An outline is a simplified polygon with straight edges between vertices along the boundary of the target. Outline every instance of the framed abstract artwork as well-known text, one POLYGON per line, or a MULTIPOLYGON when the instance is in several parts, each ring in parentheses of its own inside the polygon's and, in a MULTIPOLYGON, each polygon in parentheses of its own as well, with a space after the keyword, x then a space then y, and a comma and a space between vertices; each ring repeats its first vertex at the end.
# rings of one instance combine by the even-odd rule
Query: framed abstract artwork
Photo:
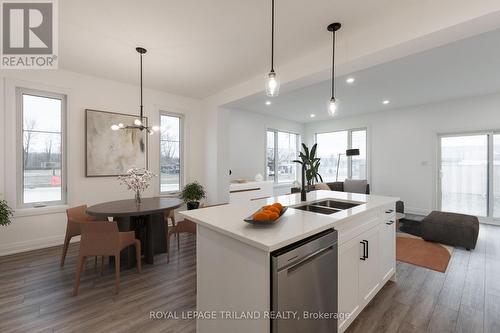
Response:
MULTIPOLYGON (((148 135, 146 131, 127 129, 115 131, 111 130, 111 125, 120 123, 127 124, 131 124, 139 117, 131 115, 111 112, 85 109, 86 174, 86 177, 111 177, 125 174, 131 168, 147 168, 148 135)), ((144 118, 145 124, 147 127, 147 118, 144 118)))

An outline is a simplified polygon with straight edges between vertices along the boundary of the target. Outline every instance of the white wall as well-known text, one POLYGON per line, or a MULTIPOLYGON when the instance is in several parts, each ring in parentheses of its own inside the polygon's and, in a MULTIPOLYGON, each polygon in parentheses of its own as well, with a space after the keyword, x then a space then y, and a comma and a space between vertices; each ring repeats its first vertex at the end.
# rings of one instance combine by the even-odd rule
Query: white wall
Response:
MULTIPOLYGON (((132 194, 117 182, 115 178, 85 178, 84 112, 86 108, 132 114, 138 114, 139 88, 135 86, 61 70, 54 71, 40 70, 38 71, 0 71, 0 84, 2 100, 0 107, 0 197, 5 197, 11 205, 15 205, 16 199, 15 178, 16 174, 15 157, 15 147, 19 146, 15 137, 15 108, 14 91, 16 86, 21 86, 68 94, 68 205, 73 206, 81 204, 91 205, 103 201, 131 198, 132 194)), ((185 115, 185 177, 187 181, 198 180, 204 183, 205 177, 203 163, 205 157, 202 142, 203 131, 200 110, 200 101, 153 90, 144 89, 145 114, 151 123, 159 124, 159 110, 181 113, 185 115)), ((56 208, 40 208, 28 210, 17 210, 13 225, 0 228, 0 255, 62 243, 66 221, 64 207, 56 208)), ((159 136, 154 136, 149 142, 149 167, 155 174, 159 174, 159 136)), ((159 182, 157 177, 145 196, 159 195, 159 182)))
POLYGON ((437 208, 437 160, 438 134, 482 130, 500 129, 500 94, 494 94, 407 108, 367 114, 357 117, 336 119, 325 122, 310 123, 305 125, 305 133, 308 143, 313 142, 315 133, 352 128, 368 127, 368 142, 371 153, 371 184, 373 194, 387 195, 400 197, 405 203, 405 208, 409 211, 425 213, 437 208))
POLYGON ((232 172, 231 179, 242 179, 253 180, 256 174, 261 173, 265 178, 266 129, 272 129, 299 134, 302 138, 304 134, 304 124, 258 113, 250 112, 239 110, 230 110, 229 117, 229 165, 232 172))
MULTIPOLYGON (((374 29, 366 29, 349 36, 345 32, 339 35, 336 60, 336 75, 340 76, 442 45, 447 43, 499 28, 500 22, 499 2, 487 1, 481 4, 462 2, 458 7, 455 0, 451 6, 439 2, 439 8, 430 8, 437 3, 425 3, 423 7, 401 10, 395 7, 397 14, 392 16, 392 20, 373 20, 373 26, 380 38, 374 38, 374 29), (407 29, 410 21, 412 29, 407 29), (423 25, 421 18, 426 19, 423 25), (403 25, 406 29, 399 29, 403 25), (405 12, 409 15, 400 15, 405 12)), ((229 167, 228 144, 224 142, 228 129, 219 125, 227 123, 227 116, 221 106, 256 93, 262 93, 262 73, 251 78, 243 78, 241 82, 204 99, 202 109, 204 136, 203 143, 206 154, 205 166, 208 197, 210 203, 222 203, 228 201, 229 177, 227 171, 229 167)), ((301 88, 328 79, 331 72, 329 57, 325 57, 331 50, 329 45, 325 45, 289 62, 281 64, 279 70, 281 85, 280 92, 301 88)), ((402 2, 400 6, 408 6, 402 2)))

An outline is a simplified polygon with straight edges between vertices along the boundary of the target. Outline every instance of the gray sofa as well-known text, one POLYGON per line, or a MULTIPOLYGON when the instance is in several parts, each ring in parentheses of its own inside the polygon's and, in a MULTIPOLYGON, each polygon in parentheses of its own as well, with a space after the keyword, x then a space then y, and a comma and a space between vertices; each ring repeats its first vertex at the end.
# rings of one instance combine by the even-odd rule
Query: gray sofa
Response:
MULTIPOLYGON (((347 184, 348 192, 367 194, 370 194, 370 188, 369 184, 363 184, 367 181, 350 180, 346 180, 347 184)), ((332 191, 336 191, 345 192, 345 186, 344 182, 329 182, 325 183, 332 191)), ((291 187, 291 193, 300 193, 301 188, 297 187, 291 187)))

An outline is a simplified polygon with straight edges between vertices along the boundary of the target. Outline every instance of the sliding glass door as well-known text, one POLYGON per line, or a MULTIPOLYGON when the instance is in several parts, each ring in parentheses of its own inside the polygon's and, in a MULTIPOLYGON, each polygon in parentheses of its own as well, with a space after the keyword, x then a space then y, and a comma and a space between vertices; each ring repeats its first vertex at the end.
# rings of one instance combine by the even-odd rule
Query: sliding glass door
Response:
POLYGON ((488 143, 489 139, 487 134, 481 134, 479 135, 449 136, 440 138, 440 143, 441 159, 440 163, 441 175, 440 181, 441 193, 441 210, 445 211, 461 213, 479 216, 487 216, 489 204, 488 201, 488 143))
POLYGON ((492 176, 493 174, 492 183, 492 192, 493 192, 491 200, 491 204, 493 212, 493 217, 500 218, 500 134, 494 134, 492 140, 493 144, 492 153, 491 152, 492 158, 492 176))

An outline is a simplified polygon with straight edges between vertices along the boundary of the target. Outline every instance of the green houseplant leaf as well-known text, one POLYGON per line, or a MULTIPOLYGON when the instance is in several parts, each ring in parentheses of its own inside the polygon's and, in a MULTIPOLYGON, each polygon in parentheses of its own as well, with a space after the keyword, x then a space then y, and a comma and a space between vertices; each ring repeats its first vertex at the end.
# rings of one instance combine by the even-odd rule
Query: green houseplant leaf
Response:
POLYGON ((8 205, 6 201, 4 200, 0 200, 0 225, 4 225, 4 226, 8 225, 12 223, 13 211, 8 205))
POLYGON ((324 182, 320 174, 319 175, 320 158, 316 157, 317 148, 317 144, 314 144, 310 149, 302 142, 302 149, 303 151, 299 153, 299 159, 292 161, 294 162, 305 166, 306 170, 305 171, 305 176, 308 187, 309 186, 313 185, 315 181, 317 182, 319 181, 324 182))
POLYGON ((317 144, 315 143, 311 149, 310 152, 310 159, 313 160, 315 159, 316 152, 317 148, 317 144))
POLYGON ((181 192, 179 197, 186 203, 191 202, 197 202, 206 197, 206 193, 202 185, 195 181, 195 182, 190 183, 186 184, 181 192))

